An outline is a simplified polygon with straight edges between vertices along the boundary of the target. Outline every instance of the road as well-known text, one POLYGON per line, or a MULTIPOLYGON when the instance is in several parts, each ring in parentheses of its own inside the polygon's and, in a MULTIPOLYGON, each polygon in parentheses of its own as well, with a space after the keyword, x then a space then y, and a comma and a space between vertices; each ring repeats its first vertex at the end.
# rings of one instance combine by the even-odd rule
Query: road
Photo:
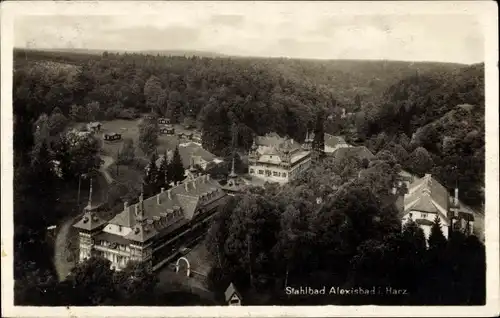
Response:
POLYGON ((110 174, 108 169, 110 165, 112 165, 114 162, 114 158, 110 156, 106 156, 102 155, 101 158, 103 160, 103 164, 101 166, 99 170, 103 175, 105 178, 108 184, 114 183, 113 182, 114 180, 110 174))
MULTIPOLYGON (((60 281, 64 280, 74 266, 75 262, 67 259, 71 252, 67 248, 70 241, 70 232, 72 225, 84 214, 79 211, 78 215, 65 220, 59 226, 59 230, 56 237, 54 247, 54 264, 60 281)), ((115 160, 109 156, 101 156, 102 160, 104 161, 99 170, 105 179, 109 186, 114 180, 109 173, 108 168, 115 160)), ((107 191, 107 186, 100 186, 98 188, 100 192, 107 191)), ((105 196, 96 195, 97 198, 105 196)))
POLYGON ((60 281, 64 280, 67 276, 74 265, 74 262, 67 261, 67 258, 70 253, 71 252, 67 249, 67 245, 69 241, 69 236, 72 225, 76 222, 76 220, 82 216, 82 212, 76 216, 66 220, 62 223, 56 237, 54 249, 55 253, 54 258, 54 263, 57 273, 59 280, 60 281))

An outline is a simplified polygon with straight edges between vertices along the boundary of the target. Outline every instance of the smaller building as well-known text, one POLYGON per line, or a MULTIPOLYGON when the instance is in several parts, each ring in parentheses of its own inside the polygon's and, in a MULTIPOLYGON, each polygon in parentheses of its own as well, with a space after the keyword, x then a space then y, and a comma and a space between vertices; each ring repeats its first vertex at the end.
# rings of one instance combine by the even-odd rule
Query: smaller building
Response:
POLYGON ((99 132, 101 130, 102 124, 99 122, 91 122, 87 124, 87 130, 93 133, 99 132))
POLYGON ((105 133, 103 137, 105 141, 114 141, 121 140, 122 137, 121 134, 116 133, 112 132, 113 133, 105 133))
POLYGON ((224 294, 225 294, 225 300, 229 306, 241 306, 242 299, 241 295, 236 289, 233 283, 230 283, 224 294))
POLYGON ((324 149, 325 153, 332 153, 341 148, 346 148, 350 147, 342 136, 336 136, 325 133, 324 136, 324 149))
POLYGON ((358 146, 356 147, 341 147, 337 149, 332 153, 331 154, 334 158, 334 160, 343 160, 341 159, 352 157, 356 157, 362 160, 364 159, 369 160, 373 159, 375 157, 373 153, 367 148, 364 146, 358 146))
POLYGON ((174 135, 175 133, 175 128, 171 125, 167 125, 160 128, 160 133, 170 135, 174 135))
POLYGON ((171 124, 171 120, 169 118, 165 118, 163 117, 158 119, 158 124, 168 125, 171 124))
MULTIPOLYGON (((192 142, 187 143, 183 143, 178 145, 179 152, 183 165, 186 170, 194 166, 200 167, 204 171, 210 163, 218 164, 224 161, 213 154, 202 148, 199 144, 192 142)), ((167 159, 170 161, 173 155, 173 151, 168 151, 167 155, 167 159)), ((157 166, 159 166, 164 157, 161 154, 157 160, 157 166)))

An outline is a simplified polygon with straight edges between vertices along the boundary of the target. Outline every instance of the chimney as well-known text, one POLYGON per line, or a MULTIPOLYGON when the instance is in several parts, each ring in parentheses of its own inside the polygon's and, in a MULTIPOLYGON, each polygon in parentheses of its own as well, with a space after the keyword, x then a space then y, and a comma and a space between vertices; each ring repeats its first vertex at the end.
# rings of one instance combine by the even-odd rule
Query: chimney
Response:
POLYGON ((172 199, 171 196, 171 190, 167 190, 168 199, 171 200, 172 199))
POLYGON ((165 189, 163 186, 161 189, 161 193, 164 193, 165 189))
POLYGON ((124 211, 127 212, 129 211, 129 204, 126 200, 124 203, 124 211))
POLYGON ((454 202, 455 206, 458 206, 459 202, 458 197, 458 187, 456 187, 454 193, 454 202))
POLYGON ((161 200, 160 197, 161 193, 157 194, 157 204, 160 205, 161 204, 161 200))

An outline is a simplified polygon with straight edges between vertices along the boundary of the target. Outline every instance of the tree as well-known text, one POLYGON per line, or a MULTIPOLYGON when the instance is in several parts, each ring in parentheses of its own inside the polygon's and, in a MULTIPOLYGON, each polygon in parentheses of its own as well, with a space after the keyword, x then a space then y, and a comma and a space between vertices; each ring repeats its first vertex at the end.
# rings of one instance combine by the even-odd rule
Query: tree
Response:
POLYGON ((429 248, 432 249, 443 249, 446 244, 446 239, 442 231, 440 218, 437 214, 432 225, 429 237, 429 248))
POLYGON ((173 121, 171 122, 177 123, 179 119, 182 105, 181 102, 181 96, 179 92, 175 90, 169 92, 168 97, 167 116, 173 121))
POLYGON ((96 101, 92 101, 86 105, 87 118, 89 121, 93 121, 98 120, 101 116, 100 107, 100 103, 96 101))
POLYGON ((414 172, 420 176, 422 176, 426 173, 429 173, 433 165, 433 161, 426 149, 422 147, 417 147, 410 155, 408 161, 408 167, 414 172))
POLYGON ((170 177, 168 171, 168 157, 166 151, 163 157, 161 158, 160 165, 158 168, 157 189, 161 189, 163 187, 168 189, 170 186, 170 177))
POLYGON ((79 122, 86 121, 88 117, 87 118, 87 113, 85 108, 84 107, 79 105, 74 104, 70 107, 69 114, 69 115, 72 121, 79 122))
POLYGON ((129 262, 123 270, 115 273, 113 278, 118 294, 118 303, 115 305, 133 305, 137 306, 156 305, 155 292, 155 288, 159 280, 153 271, 145 263, 137 262, 129 262))
POLYGON ((66 127, 68 123, 68 119, 60 111, 58 112, 53 112, 49 118, 48 123, 50 135, 53 136, 58 135, 58 134, 63 132, 66 127))
POLYGON ((314 132, 314 138, 312 143, 312 147, 314 151, 316 151, 319 155, 321 158, 324 154, 324 119, 324 115, 322 111, 317 114, 315 127, 314 132))
POLYGON ((69 304, 79 306, 91 306, 102 305, 111 300, 116 299, 116 289, 113 280, 114 271, 110 268, 112 263, 107 259, 95 257, 91 257, 76 266, 71 272, 66 281, 68 289, 69 304))
POLYGON ((64 159, 64 169, 66 169, 62 172, 67 174, 63 177, 67 180, 76 180, 80 175, 99 168, 101 164, 101 160, 99 155, 101 147, 101 142, 96 137, 91 134, 81 134, 74 130, 70 130, 65 136, 62 136, 58 142, 58 148, 55 150, 57 158, 61 158, 61 163, 64 159))
POLYGON ((179 147, 176 147, 173 153, 172 159, 171 160, 168 166, 168 174, 171 179, 171 181, 175 183, 183 181, 185 177, 184 178, 185 171, 179 151, 179 147))
POLYGON ((148 197, 153 195, 159 192, 159 190, 157 187, 158 183, 158 179, 160 178, 156 162, 157 161, 157 157, 155 153, 152 153, 150 161, 147 167, 145 178, 144 177, 145 195, 148 197))
POLYGON ((160 79, 152 74, 144 85, 144 94, 146 101, 146 106, 150 109, 158 114, 164 113, 165 95, 164 97, 165 92, 163 91, 160 79))
POLYGON ((139 126, 139 138, 138 142, 139 144, 139 148, 148 156, 155 152, 157 148, 159 131, 158 125, 156 120, 143 120, 139 126))
POLYGON ((129 164, 135 161, 135 148, 133 140, 131 138, 127 138, 123 140, 123 143, 119 153, 118 160, 118 164, 129 164))

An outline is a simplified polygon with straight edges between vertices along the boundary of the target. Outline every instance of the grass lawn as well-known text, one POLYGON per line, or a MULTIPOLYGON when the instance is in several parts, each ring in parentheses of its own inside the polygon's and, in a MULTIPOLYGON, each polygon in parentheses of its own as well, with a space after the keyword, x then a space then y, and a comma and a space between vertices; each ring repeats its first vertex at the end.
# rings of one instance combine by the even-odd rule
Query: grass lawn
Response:
MULTIPOLYGON (((142 119, 130 120, 126 120, 116 119, 118 120, 106 121, 102 121, 102 127, 98 136, 102 139, 104 134, 113 132, 122 134, 122 139, 117 141, 108 142, 103 140, 102 147, 104 153, 115 158, 116 159, 117 155, 123 144, 123 139, 132 139, 136 148, 138 144, 139 132, 139 125, 142 119)), ((169 150, 174 150, 175 148, 181 141, 176 135, 170 135, 160 134, 158 140, 158 153, 161 154, 169 150)), ((187 130, 181 125, 174 125, 176 133, 181 132, 185 133, 194 131, 193 129, 187 130)), ((137 155, 143 157, 142 153, 138 148, 137 155)))
POLYGON ((118 170, 116 163, 113 163, 108 170, 111 175, 116 182, 121 183, 132 182, 138 184, 142 181, 143 176, 143 172, 133 166, 123 165, 118 165, 118 170))

